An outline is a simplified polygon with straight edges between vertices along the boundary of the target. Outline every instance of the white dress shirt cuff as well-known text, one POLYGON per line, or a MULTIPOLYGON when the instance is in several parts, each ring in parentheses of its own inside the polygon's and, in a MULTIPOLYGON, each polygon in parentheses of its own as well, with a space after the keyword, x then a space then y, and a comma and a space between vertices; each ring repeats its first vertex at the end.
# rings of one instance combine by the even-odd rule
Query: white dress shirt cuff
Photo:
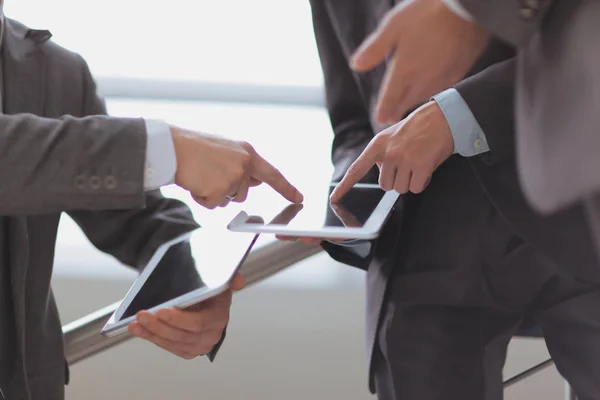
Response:
POLYGON ((450 127, 454 142, 455 147, 454 152, 466 157, 472 157, 490 151, 489 145, 486 137, 483 131, 468 105, 456 89, 451 88, 433 97, 442 111, 450 127))
POLYGON ((144 189, 147 191, 154 190, 166 185, 172 184, 174 182, 177 165, 174 145, 170 128, 166 122, 161 120, 153 120, 145 119, 147 137, 146 156, 146 166, 144 180, 144 189))
POLYGON ((443 2, 447 7, 449 9, 457 15, 464 19, 469 21, 473 21, 474 19, 472 16, 465 8, 460 2, 460 0, 442 0, 443 2))

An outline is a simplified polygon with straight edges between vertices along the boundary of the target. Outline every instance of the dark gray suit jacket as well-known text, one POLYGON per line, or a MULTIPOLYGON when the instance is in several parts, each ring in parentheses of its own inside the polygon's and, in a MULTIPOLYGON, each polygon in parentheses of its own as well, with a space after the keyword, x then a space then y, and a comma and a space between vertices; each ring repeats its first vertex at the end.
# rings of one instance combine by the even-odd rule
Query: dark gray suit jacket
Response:
POLYGON ((197 227, 188 208, 179 201, 163 198, 159 192, 143 193, 146 136, 144 123, 141 119, 109 118, 102 100, 97 97, 95 85, 85 62, 81 57, 58 46, 15 21, 7 19, 2 54, 4 113, 0 118, 0 267, 10 292, 6 297, 12 306, 0 313, 0 334, 5 338, 0 343, 0 359, 8 371, 2 391, 8 399, 60 400, 64 398, 65 365, 61 324, 50 286, 57 229, 61 211, 68 211, 94 245, 130 266, 141 267, 160 243, 197 227))
POLYGON ((600 70, 600 33, 598 29, 600 18, 600 2, 593 0, 556 0, 516 1, 494 0, 489 1, 461 0, 465 8, 483 25, 496 35, 519 48, 516 82, 516 113, 518 164, 524 191, 529 201, 539 210, 547 213, 562 209, 574 202, 584 200, 589 212, 590 222, 598 234, 598 248, 600 249, 600 160, 598 156, 600 149, 600 114, 598 110, 600 103, 600 80, 597 75, 600 70))
MULTIPOLYGON (((574 207, 550 218, 540 218, 528 205, 519 186, 514 155, 515 151, 513 117, 514 50, 499 41, 494 41, 469 73, 470 77, 456 86, 482 127, 490 144, 491 152, 477 157, 456 161, 470 164, 485 192, 501 213, 507 217, 521 236, 581 279, 598 278, 597 264, 581 208, 574 207)), ((390 0, 311 0, 314 27, 325 80, 327 105, 334 133, 333 160, 336 167, 334 179, 339 179, 350 164, 382 127, 373 123, 371 117, 385 66, 366 74, 356 74, 348 68, 350 56, 366 36, 375 29, 380 19, 392 5, 390 0)), ((391 271, 400 269, 393 256, 400 251, 402 241, 400 234, 411 235, 401 231, 404 214, 410 208, 410 196, 403 196, 395 212, 377 241, 372 242, 372 252, 368 258, 362 258, 343 247, 324 242, 323 247, 337 260, 367 270, 367 299, 366 312, 368 353, 370 357, 379 325, 380 313, 391 271)), ((377 181, 375 169, 366 180, 377 181)), ((427 221, 434 226, 436 221, 427 221)))

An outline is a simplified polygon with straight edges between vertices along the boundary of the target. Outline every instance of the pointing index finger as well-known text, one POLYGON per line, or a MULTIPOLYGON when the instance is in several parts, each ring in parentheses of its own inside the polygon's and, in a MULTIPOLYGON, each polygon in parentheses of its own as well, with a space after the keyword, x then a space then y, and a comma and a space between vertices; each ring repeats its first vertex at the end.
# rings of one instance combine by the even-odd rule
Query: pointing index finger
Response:
POLYGON ((375 140, 372 140, 363 152, 349 168, 343 178, 334 189, 330 196, 330 201, 334 203, 340 201, 347 192, 367 174, 372 167, 380 159, 380 152, 377 144, 375 140))
POLYGON ((291 184, 277 169, 258 154, 255 151, 252 157, 252 177, 261 181, 270 186, 288 200, 294 203, 301 203, 303 200, 303 196, 298 189, 291 184))

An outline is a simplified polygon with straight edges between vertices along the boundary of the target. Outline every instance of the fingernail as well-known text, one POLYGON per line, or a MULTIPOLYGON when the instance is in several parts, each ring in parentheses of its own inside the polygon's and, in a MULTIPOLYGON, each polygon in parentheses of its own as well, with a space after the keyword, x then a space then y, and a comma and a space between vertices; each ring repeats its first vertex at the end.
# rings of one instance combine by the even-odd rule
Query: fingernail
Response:
POLYGON ((431 181, 431 177, 429 177, 425 183, 424 187, 427 188, 429 185, 431 181))
POLYGON ((358 60, 360 53, 357 51, 351 58, 350 63, 350 67, 353 69, 357 69, 358 67, 358 60))
POLYGON ((369 38, 366 38, 368 39, 364 41, 362 45, 358 47, 352 55, 350 59, 350 65, 352 69, 359 69, 360 67, 359 63, 365 48, 367 47, 368 42, 369 38))

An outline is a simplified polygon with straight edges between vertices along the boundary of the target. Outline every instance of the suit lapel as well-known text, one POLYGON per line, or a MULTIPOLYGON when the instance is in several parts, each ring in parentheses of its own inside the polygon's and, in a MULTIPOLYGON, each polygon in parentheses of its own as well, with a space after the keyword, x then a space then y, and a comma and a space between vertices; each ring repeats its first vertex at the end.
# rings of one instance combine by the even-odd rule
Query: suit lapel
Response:
MULTIPOLYGON (((4 114, 17 114, 26 113, 44 116, 44 98, 45 68, 43 55, 35 42, 28 38, 29 30, 24 26, 15 21, 5 19, 6 26, 2 46, 2 79, 4 114)), ((10 264, 11 285, 15 312, 15 326, 20 354, 25 354, 25 287, 29 257, 29 241, 27 225, 27 218, 18 216, 6 217, 8 235, 9 253, 5 258, 10 264)))

